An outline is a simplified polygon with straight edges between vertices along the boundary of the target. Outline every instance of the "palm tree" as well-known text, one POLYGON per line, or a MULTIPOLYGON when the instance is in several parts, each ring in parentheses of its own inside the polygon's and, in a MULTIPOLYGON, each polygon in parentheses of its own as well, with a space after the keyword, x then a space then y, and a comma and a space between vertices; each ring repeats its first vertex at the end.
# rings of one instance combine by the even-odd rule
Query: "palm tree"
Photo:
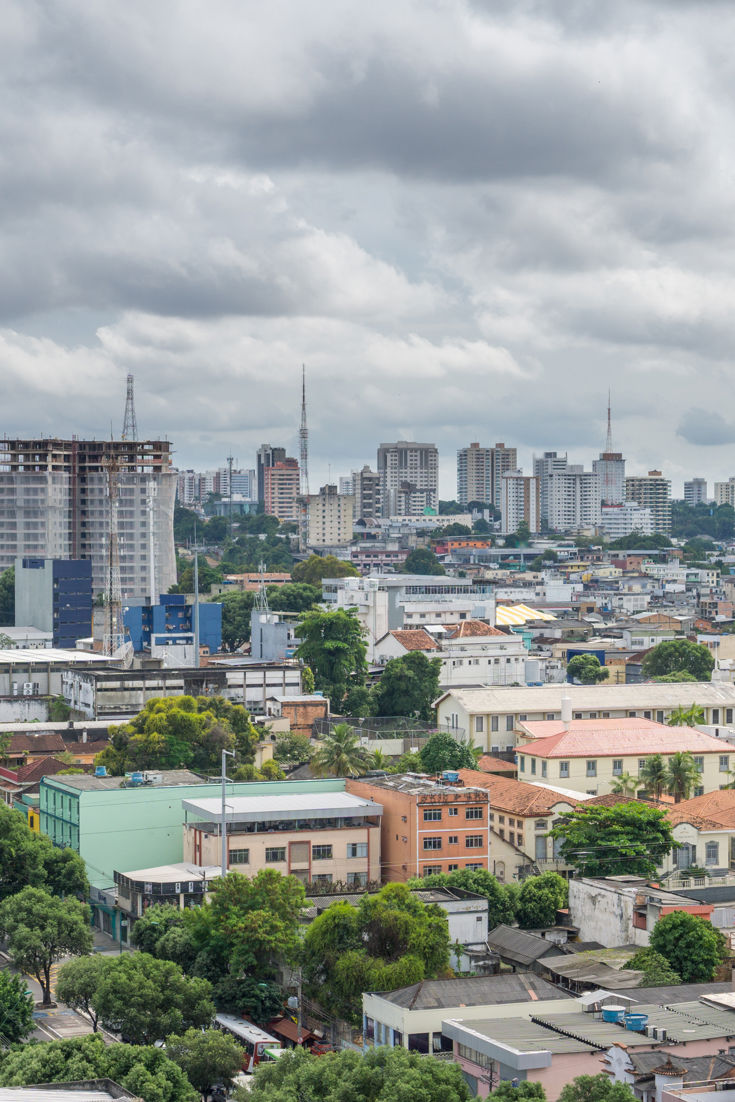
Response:
POLYGON ((671 726, 685 726, 692 727, 705 724, 705 715, 703 709, 694 703, 688 710, 680 706, 673 711, 668 719, 667 724, 671 726))
POLYGON ((348 723, 338 723, 323 739, 320 748, 312 759, 310 765, 313 772, 317 775, 330 774, 337 777, 356 776, 369 767, 368 753, 360 746, 358 735, 348 723))
POLYGON ((640 785, 639 779, 627 772, 622 772, 615 780, 612 785, 611 791, 615 794, 619 794, 625 796, 634 796, 640 785))
POLYGON ((643 767, 640 772, 640 780, 647 794, 658 800, 667 788, 668 782, 668 772, 662 754, 654 754, 647 758, 643 767))
POLYGON ((378 748, 369 755, 369 764, 372 769, 386 770, 390 763, 390 759, 382 750, 378 748))
POLYGON ((667 782, 666 787, 669 794, 674 796, 675 803, 688 799, 693 789, 699 783, 700 775, 691 752, 675 752, 669 760, 667 771, 667 782))

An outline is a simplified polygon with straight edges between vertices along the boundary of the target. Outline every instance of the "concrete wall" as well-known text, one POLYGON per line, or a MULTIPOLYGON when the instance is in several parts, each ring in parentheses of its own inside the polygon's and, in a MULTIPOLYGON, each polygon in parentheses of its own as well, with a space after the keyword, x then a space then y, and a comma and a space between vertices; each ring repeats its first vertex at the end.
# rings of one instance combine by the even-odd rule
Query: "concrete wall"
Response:
POLYGON ((579 928, 579 940, 584 941, 597 941, 605 947, 633 944, 647 945, 649 940, 648 931, 633 928, 633 899, 613 889, 572 878, 569 882, 569 910, 572 923, 579 928))

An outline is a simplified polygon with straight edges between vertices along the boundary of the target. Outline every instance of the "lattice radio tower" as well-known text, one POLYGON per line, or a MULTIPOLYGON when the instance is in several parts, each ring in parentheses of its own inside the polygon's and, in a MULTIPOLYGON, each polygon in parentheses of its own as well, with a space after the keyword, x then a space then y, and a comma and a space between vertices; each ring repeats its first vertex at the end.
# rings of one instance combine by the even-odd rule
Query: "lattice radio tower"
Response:
POLYGON ((134 402, 134 378, 133 374, 128 374, 127 379, 126 402, 123 428, 121 438, 124 441, 138 441, 138 436, 137 423, 134 402))

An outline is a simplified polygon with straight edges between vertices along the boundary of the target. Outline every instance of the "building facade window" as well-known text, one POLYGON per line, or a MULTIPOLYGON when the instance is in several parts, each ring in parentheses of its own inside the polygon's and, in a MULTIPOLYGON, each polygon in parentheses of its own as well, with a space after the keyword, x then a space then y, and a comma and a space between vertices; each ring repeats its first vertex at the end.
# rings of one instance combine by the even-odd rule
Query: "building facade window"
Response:
POLYGON ((332 845, 321 844, 321 845, 312 845, 312 860, 330 860, 333 856, 333 849, 332 845))
POLYGON ((484 729, 484 716, 475 716, 475 733, 483 733, 484 729))
POLYGON ((267 847, 265 851, 265 859, 266 863, 277 863, 286 861, 286 847, 267 847))
POLYGON ((519 761, 520 770, 521 772, 525 772, 525 758, 524 756, 520 756, 519 761))
POLYGON ((423 850, 440 850, 442 847, 442 841, 441 837, 432 836, 423 838, 423 850))
POLYGON ((483 815, 483 809, 480 807, 473 807, 465 809, 465 818, 469 820, 477 820, 482 819, 483 815))
POLYGON ((559 761, 559 774, 560 778, 569 778, 569 761, 559 761))
POLYGON ((705 864, 708 866, 717 866, 719 863, 719 842, 707 842, 705 849, 705 864))
POLYGON ((313 883, 318 884, 327 884, 333 882, 333 877, 331 873, 325 874, 315 874, 311 877, 313 883))
POLYGON ((694 761, 696 768, 699 773, 703 773, 704 769, 704 756, 698 755, 694 757, 694 761))
POLYGON ((348 872, 346 875, 346 882, 348 886, 357 887, 367 886, 368 876, 367 872, 348 872))
POLYGON ((613 775, 618 776, 622 775, 623 771, 623 759, 613 759, 613 775))
POLYGON ((428 876, 432 875, 439 874, 443 871, 441 865, 428 865, 424 866, 422 872, 423 876, 428 876))
POLYGON ((499 728, 499 716, 495 715, 491 717, 491 732, 497 732, 499 728))
POLYGON ((586 776, 591 777, 597 777, 597 759, 593 760, 586 760, 586 776))
POLYGON ((458 836, 456 835, 452 835, 448 836, 448 842, 450 845, 454 845, 458 844, 458 836))
POLYGON ((506 731, 510 732, 514 730, 514 718, 511 714, 506 717, 506 731))
POLYGON ((366 858, 368 855, 368 843, 347 843, 347 859, 362 858, 366 858))
POLYGON ((428 808, 423 810, 423 819, 425 822, 434 821, 441 821, 442 817, 442 813, 441 809, 428 808))
POLYGON ((484 843, 483 835, 468 835, 465 840, 465 845, 467 849, 476 848, 482 848, 484 843))
POLYGON ((719 755, 719 772, 729 772, 729 755, 719 755))
POLYGON ((229 853, 229 864, 249 864, 249 849, 232 849, 229 853))
POLYGON ((449 807, 448 812, 449 816, 457 816, 458 814, 458 808, 454 807, 449 807))

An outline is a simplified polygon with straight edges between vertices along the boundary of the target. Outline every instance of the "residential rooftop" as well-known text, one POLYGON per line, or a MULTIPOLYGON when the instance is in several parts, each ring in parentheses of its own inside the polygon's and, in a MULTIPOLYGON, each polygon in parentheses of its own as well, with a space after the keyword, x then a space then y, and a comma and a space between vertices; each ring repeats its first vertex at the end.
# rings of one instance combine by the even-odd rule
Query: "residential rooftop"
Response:
MULTIPOLYGON (((376 786, 417 796, 424 795, 440 796, 450 794, 458 798, 465 796, 483 802, 487 802, 486 785, 477 783, 472 785, 449 783, 428 774, 407 773, 403 774, 368 775, 353 779, 364 783, 368 783, 376 786)), ((484 778, 489 775, 478 774, 484 778)))
POLYGON ((129 787, 132 791, 144 787, 162 787, 206 784, 206 780, 198 774, 185 770, 153 771, 143 772, 143 777, 150 778, 142 785, 131 785, 129 775, 125 777, 115 776, 100 777, 92 775, 55 776, 49 779, 51 784, 59 785, 80 791, 114 790, 129 787))
POLYGON ((501 776, 468 769, 461 769, 458 774, 466 787, 479 787, 487 790, 492 810, 525 816, 540 816, 550 814, 560 803, 569 802, 574 804, 586 802, 586 796, 582 794, 563 794, 552 789, 505 776, 501 776))
POLYGON ((579 686, 566 683, 519 687, 509 686, 451 689, 437 699, 442 700, 450 696, 470 713, 494 712, 521 713, 533 710, 543 712, 560 711, 563 698, 569 697, 573 710, 603 710, 617 708, 634 709, 671 709, 679 706, 690 708, 693 702, 702 706, 735 706, 735 685, 723 682, 704 682, 670 683, 646 682, 639 684, 579 686))
POLYGON ((390 992, 378 993, 385 999, 395 1005, 414 1010, 480 1006, 521 1002, 564 999, 567 994, 530 971, 489 976, 439 980, 427 980, 390 992))
MULTIPOLYGON (((227 795, 226 816, 228 822, 258 822, 270 819, 295 820, 306 818, 332 818, 347 819, 364 815, 382 815, 382 805, 346 792, 330 792, 308 793, 301 792, 256 796, 243 796, 227 795)), ((182 807, 187 814, 198 817, 203 821, 222 822, 222 799, 218 798, 188 799, 182 801, 182 807)))
POLYGON ((650 720, 630 717, 617 719, 573 720, 564 725, 554 721, 524 722, 521 729, 533 736, 531 741, 517 745, 518 753, 545 758, 604 757, 620 757, 650 754, 672 754, 677 752, 708 753, 722 753, 729 745, 692 727, 673 727, 650 720))

